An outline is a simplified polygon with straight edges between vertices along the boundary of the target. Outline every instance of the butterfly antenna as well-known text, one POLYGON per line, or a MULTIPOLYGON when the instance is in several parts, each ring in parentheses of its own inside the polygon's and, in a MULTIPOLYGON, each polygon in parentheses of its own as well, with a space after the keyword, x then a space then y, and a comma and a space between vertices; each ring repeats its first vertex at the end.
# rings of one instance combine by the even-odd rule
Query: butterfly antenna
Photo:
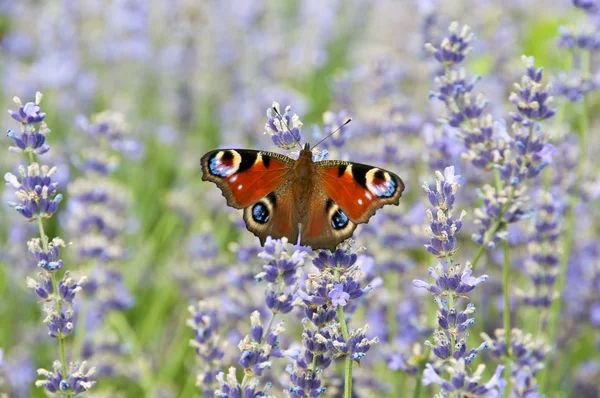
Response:
POLYGON ((334 131, 329 134, 318 142, 318 143, 313 146, 313 148, 315 148, 324 141, 328 138, 332 136, 334 134, 339 131, 345 126, 351 122, 352 120, 353 119, 349 118, 345 122, 334 131))
MULTIPOLYGON (((286 122, 281 124, 285 124, 286 129, 288 130, 300 148, 302 149, 302 145, 298 139, 295 136, 290 129, 286 119, 286 122)), ((284 118, 280 113, 274 105, 272 108, 275 113, 281 118, 281 119, 283 123, 284 118)))

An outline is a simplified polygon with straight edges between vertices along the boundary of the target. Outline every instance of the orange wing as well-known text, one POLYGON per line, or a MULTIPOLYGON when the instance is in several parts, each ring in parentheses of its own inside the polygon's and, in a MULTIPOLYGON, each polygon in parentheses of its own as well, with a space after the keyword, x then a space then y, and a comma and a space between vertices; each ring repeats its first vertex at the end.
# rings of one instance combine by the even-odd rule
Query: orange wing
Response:
POLYGON ((337 161, 323 161, 317 163, 319 178, 326 195, 333 200, 350 219, 355 224, 367 222, 372 215, 380 208, 388 204, 398 205, 405 186, 401 179, 394 173, 375 167, 357 163, 337 161))
POLYGON ((227 200, 228 205, 238 209, 247 207, 274 191, 285 182, 292 169, 294 160, 283 155, 275 153, 241 149, 223 149, 210 151, 202 157, 201 162, 203 174, 202 179, 216 183, 221 190, 223 195, 227 200))
POLYGON ((334 250, 339 243, 351 237, 357 225, 351 221, 343 212, 338 204, 326 196, 325 192, 314 192, 310 200, 310 209, 306 219, 306 226, 303 227, 301 240, 301 244, 310 246, 314 249, 325 249, 334 250))

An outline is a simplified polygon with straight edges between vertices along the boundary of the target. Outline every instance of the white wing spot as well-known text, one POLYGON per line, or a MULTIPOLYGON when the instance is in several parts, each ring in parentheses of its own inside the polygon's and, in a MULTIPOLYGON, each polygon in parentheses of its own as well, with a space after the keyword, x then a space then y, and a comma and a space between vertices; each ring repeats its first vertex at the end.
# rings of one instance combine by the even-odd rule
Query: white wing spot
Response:
POLYGON ((237 180, 238 176, 237 175, 233 175, 235 176, 231 177, 231 182, 235 182, 237 180))
POLYGON ((358 204, 361 205, 363 204, 362 199, 358 199, 358 204))
POLYGON ((372 195, 368 192, 367 193, 366 191, 365 196, 368 200, 371 200, 372 199, 372 195))
POLYGON ((238 190, 240 190, 244 187, 241 185, 242 184, 238 185, 238 190))

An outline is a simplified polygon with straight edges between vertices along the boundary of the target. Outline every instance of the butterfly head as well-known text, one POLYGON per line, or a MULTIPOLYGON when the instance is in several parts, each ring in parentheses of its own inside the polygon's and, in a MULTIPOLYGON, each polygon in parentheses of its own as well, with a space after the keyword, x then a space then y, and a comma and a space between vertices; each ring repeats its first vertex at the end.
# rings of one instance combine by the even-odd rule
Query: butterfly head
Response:
POLYGON ((306 143, 303 146, 301 151, 300 151, 298 159, 305 158, 312 159, 312 155, 313 155, 312 151, 310 147, 310 144, 306 143))

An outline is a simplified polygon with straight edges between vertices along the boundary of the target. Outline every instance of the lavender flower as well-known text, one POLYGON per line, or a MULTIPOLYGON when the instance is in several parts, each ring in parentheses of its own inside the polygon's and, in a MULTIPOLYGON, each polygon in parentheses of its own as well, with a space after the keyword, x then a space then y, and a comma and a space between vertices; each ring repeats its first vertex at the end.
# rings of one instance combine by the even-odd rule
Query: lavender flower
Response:
POLYGON ((581 29, 577 32, 573 29, 562 25, 559 29, 560 35, 556 45, 571 50, 579 49, 580 50, 589 50, 596 51, 600 49, 600 38, 595 30, 585 30, 581 29))
POLYGON ((507 382, 501 377, 505 366, 499 365, 495 372, 488 382, 484 383, 481 382, 483 372, 486 366, 482 364, 478 366, 474 373, 469 372, 462 358, 458 360, 451 358, 448 372, 452 376, 449 382, 438 375, 431 364, 427 364, 424 374, 423 384, 428 385, 433 383, 442 386, 443 393, 434 395, 436 398, 447 397, 459 397, 463 396, 478 397, 501 397, 507 382))
POLYGON ((559 74, 554 82, 554 91, 557 96, 563 97, 572 102, 581 102, 585 97, 587 95, 597 90, 600 85, 599 78, 600 76, 594 75, 585 78, 577 73, 567 73, 563 72, 559 74))
POLYGON ((14 101, 19 107, 18 111, 8 110, 9 115, 15 120, 21 123, 24 129, 28 125, 40 123, 44 120, 46 115, 44 112, 40 112, 40 104, 43 97, 41 93, 37 91, 36 95, 35 102, 27 102, 24 106, 18 97, 14 97, 14 101))
POLYGON ((341 148, 345 143, 347 138, 349 138, 352 134, 352 127, 349 125, 343 125, 350 119, 349 114, 345 109, 337 113, 331 112, 325 112, 323 115, 323 124, 322 129, 315 128, 318 132, 318 140, 322 139, 328 136, 335 131, 339 130, 323 142, 320 146, 326 149, 332 147, 341 148))
POLYGON ((314 259, 313 264, 319 269, 320 273, 316 274, 309 274, 305 289, 298 290, 297 294, 306 306, 313 307, 329 304, 335 308, 337 306, 332 302, 339 297, 346 297, 343 301, 356 299, 362 296, 373 288, 370 284, 362 288, 358 280, 362 275, 360 269, 355 265, 358 258, 356 253, 350 251, 350 247, 343 249, 338 249, 332 253, 324 251, 320 251, 314 259), (335 289, 336 293, 333 297, 331 292, 335 289))
POLYGON ((550 86, 541 86, 543 68, 535 68, 533 57, 524 57, 523 60, 527 67, 526 74, 522 77, 521 84, 515 84, 515 92, 511 93, 509 99, 517 108, 517 112, 511 112, 510 115, 514 122, 511 127, 512 135, 509 140, 510 148, 506 153, 511 155, 495 166, 498 173, 496 187, 484 186, 480 194, 484 198, 483 208, 477 211, 479 232, 472 237, 478 243, 486 247, 493 247, 495 242, 503 237, 497 235, 500 225, 505 225, 516 222, 527 216, 530 210, 526 208, 527 197, 523 196, 525 188, 524 184, 526 180, 537 177, 543 169, 550 164, 556 151, 555 147, 548 143, 549 137, 543 130, 540 121, 548 119, 555 114, 555 110, 549 107, 552 98, 549 94, 550 86))
POLYGON ((346 368, 351 370, 345 374, 345 397, 352 392, 351 377, 352 362, 360 362, 372 346, 380 341, 377 337, 369 338, 366 335, 370 326, 349 331, 346 322, 346 313, 351 313, 357 304, 352 302, 374 288, 370 284, 361 289, 359 280, 363 274, 357 264, 358 254, 351 249, 353 242, 349 242, 346 247, 338 249, 333 252, 319 251, 313 261, 319 272, 308 274, 304 287, 297 291, 298 298, 296 303, 304 307, 303 335, 304 354, 295 356, 293 363, 287 369, 293 384, 289 391, 292 397, 317 397, 325 392, 321 379, 324 369, 328 367, 334 358, 346 358, 346 368))
POLYGON ((284 113, 281 113, 280 104, 274 101, 272 107, 267 110, 267 116, 268 120, 265 126, 265 133, 270 135, 274 144, 279 147, 286 150, 291 150, 301 142, 301 131, 302 123, 296 114, 290 116, 291 107, 287 106, 284 113))
POLYGON ((27 277, 27 284, 42 301, 42 308, 46 315, 43 321, 46 325, 50 336, 58 340, 60 360, 53 363, 53 372, 42 369, 38 370, 38 374, 46 378, 36 382, 36 386, 43 386, 48 392, 72 396, 88 390, 96 383, 90 378, 94 373, 94 368, 87 370, 85 361, 80 364, 72 362, 67 370, 64 339, 74 332, 74 299, 87 279, 83 277, 76 281, 71 278, 69 272, 65 272, 63 278, 59 281, 56 274, 65 266, 63 260, 59 258, 60 254, 59 247, 65 247, 64 241, 56 236, 51 241, 45 232, 43 220, 51 218, 58 208, 62 195, 57 193, 57 183, 51 181, 51 177, 56 171, 56 167, 36 164, 34 156, 48 151, 50 147, 44 146, 45 134, 49 131, 44 122, 45 115, 40 109, 41 93, 36 93, 36 103, 27 103, 24 107, 18 97, 14 99, 19 107, 18 111, 9 111, 12 117, 20 123, 23 134, 18 138, 9 132, 18 148, 29 153, 29 163, 27 167, 20 165, 19 170, 22 177, 21 183, 12 173, 5 174, 5 180, 16 189, 15 195, 20 202, 8 204, 30 221, 37 221, 40 236, 29 241, 27 245, 30 251, 34 256, 41 271, 37 280, 27 277))
POLYGON ((63 260, 60 259, 60 247, 65 247, 65 242, 57 236, 52 241, 47 243, 45 251, 41 239, 37 238, 34 238, 28 241, 28 250, 34 255, 38 261, 38 267, 44 270, 52 273, 63 268, 64 264, 63 260))
POLYGON ((432 190, 424 183, 424 188, 437 216, 433 219, 431 210, 427 210, 433 242, 426 246, 429 252, 445 259, 445 264, 440 263, 434 268, 429 268, 429 273, 436 283, 432 284, 417 279, 412 282, 415 287, 424 288, 431 292, 438 307, 437 318, 437 328, 433 334, 433 343, 426 341, 425 345, 431 348, 435 356, 442 361, 437 371, 431 364, 427 363, 424 372, 423 384, 427 385, 431 383, 439 384, 442 388, 441 396, 459 397, 466 393, 475 396, 483 396, 492 392, 501 394, 506 382, 500 377, 504 367, 498 367, 493 378, 487 384, 480 384, 481 375, 486 365, 482 365, 473 373, 467 370, 469 366, 481 350, 487 349, 488 344, 484 343, 467 351, 468 328, 474 324, 475 320, 472 316, 475 312, 475 307, 471 302, 460 308, 459 301, 469 297, 465 294, 473 291, 477 285, 487 280, 488 276, 484 275, 476 278, 472 276, 471 265, 467 262, 465 266, 455 265, 452 257, 456 254, 454 235, 460 230, 461 220, 452 220, 452 214, 455 195, 460 187, 455 176, 453 167, 447 167, 444 173, 436 172, 436 188, 432 190), (440 376, 445 372, 449 374, 449 380, 440 376))
POLYGON ((328 293, 328 296, 331 300, 333 306, 340 306, 344 307, 347 303, 347 299, 351 298, 348 293, 343 290, 344 286, 341 284, 335 284, 333 289, 328 293))
MULTIPOLYGON (((542 170, 551 163, 556 150, 548 141, 548 135, 543 131, 540 122, 551 118, 556 112, 551 106, 550 85, 542 86, 543 69, 535 67, 533 57, 522 57, 527 69, 519 84, 514 85, 515 90, 508 99, 516 106, 516 112, 511 112, 510 117, 513 121, 510 129, 512 134, 508 133, 503 123, 493 121, 492 116, 484 112, 487 102, 483 96, 472 92, 479 78, 475 78, 469 82, 463 69, 457 69, 456 65, 462 61, 465 57, 449 55, 443 56, 439 54, 450 53, 452 48, 466 55, 471 36, 465 33, 460 41, 455 35, 459 25, 452 23, 450 30, 450 36, 443 40, 440 49, 430 45, 426 46, 445 67, 445 73, 434 81, 440 91, 429 95, 445 102, 447 115, 443 121, 459 129, 466 149, 463 155, 475 166, 489 171, 494 170, 496 182, 495 186, 484 186, 480 194, 483 199, 484 206, 476 212, 479 230, 472 238, 484 248, 493 248, 496 242, 506 237, 498 234, 501 225, 517 222, 527 215, 523 185, 525 180, 538 176, 542 170), (456 60, 448 62, 448 58, 456 60), (455 43, 453 47, 448 43, 455 43)), ((480 253, 473 262, 478 263, 480 253)), ((468 32, 468 28, 463 27, 462 32, 468 32)))
POLYGON ((7 136, 12 139, 16 146, 9 147, 9 151, 18 153, 23 152, 39 155, 43 154, 49 151, 50 147, 45 144, 46 136, 50 131, 44 121, 46 114, 41 111, 40 105, 43 95, 37 92, 35 102, 29 102, 23 105, 18 97, 14 97, 14 101, 19 107, 17 111, 8 110, 12 118, 21 124, 20 133, 17 133, 10 129, 7 132, 7 136), (39 126, 37 130, 32 126, 39 123, 39 126))
POLYGON ((217 375, 216 379, 220 385, 219 389, 215 391, 215 397, 220 398, 242 397, 247 398, 263 397, 270 398, 274 398, 274 396, 268 395, 264 392, 270 390, 270 385, 266 385, 263 390, 259 388, 259 383, 257 379, 249 382, 244 386, 243 386, 237 381, 236 370, 234 367, 230 367, 227 376, 222 372, 217 375))
MULTIPOLYGON (((535 376, 543 367, 544 360, 549 351, 548 345, 540 338, 534 338, 531 334, 527 334, 518 329, 512 329, 510 341, 511 347, 511 371, 510 375, 511 379, 511 396, 519 397, 538 396, 539 392, 539 387, 536 381, 535 376)), ((494 339, 483 332, 481 336, 489 346, 491 351, 494 356, 499 358, 508 355, 506 343, 505 332, 503 329, 497 329, 494 334, 494 339)))
POLYGON ((328 338, 326 338, 321 334, 327 342, 325 343, 331 354, 334 358, 346 356, 349 356, 351 360, 358 362, 366 356, 366 354, 373 345, 378 343, 379 339, 377 337, 370 339, 366 337, 369 327, 367 324, 365 327, 350 331, 346 342, 340 328, 335 325, 326 328, 328 338))
POLYGON ((557 278, 560 258, 560 239, 562 226, 562 204, 550 194, 542 194, 542 199, 535 217, 535 229, 529 247, 530 256, 525 263, 526 270, 533 284, 533 290, 521 293, 525 304, 542 309, 549 308, 556 295, 554 287, 557 278))
POLYGON ((587 12, 587 13, 594 14, 598 12, 599 8, 596 0, 574 0, 572 1, 574 6, 583 10, 587 12))
POLYGON ((96 384, 91 379, 95 372, 95 368, 88 368, 87 362, 77 363, 71 363, 66 378, 63 375, 61 365, 59 361, 55 361, 53 365, 53 370, 49 371, 45 369, 38 369, 38 375, 45 377, 45 380, 39 380, 35 382, 36 386, 45 388, 48 392, 62 395, 68 392, 72 395, 76 395, 88 390, 96 384))
POLYGON ((51 180, 52 175, 57 171, 56 167, 51 168, 45 165, 40 166, 39 164, 34 162, 27 167, 19 166, 19 172, 21 176, 20 183, 16 176, 11 173, 6 173, 4 179, 16 190, 15 195, 19 202, 8 202, 9 205, 22 215, 29 221, 31 221, 39 217, 46 218, 50 218, 57 209, 59 204, 62 200, 63 196, 57 193, 57 183, 51 180))
POLYGON ((465 147, 464 157, 471 161, 474 166, 487 170, 491 170, 495 164, 501 162, 506 156, 505 152, 508 148, 506 141, 508 137, 503 129, 501 124, 493 122, 492 116, 484 112, 488 102, 483 95, 472 92, 482 77, 468 78, 464 69, 458 67, 470 50, 470 43, 473 37, 468 26, 461 27, 454 21, 449 28, 450 35, 442 40, 442 43, 438 49, 431 44, 426 44, 426 49, 435 56, 436 60, 444 66, 445 71, 442 75, 434 78, 438 91, 429 93, 429 98, 435 98, 443 102, 446 108, 446 115, 441 121, 445 124, 459 129, 459 135, 462 139, 465 147), (461 33, 460 38, 456 33, 460 27, 461 33), (453 59, 453 61, 446 61, 445 58, 453 59), (460 49, 456 56, 452 54, 460 49), (441 56, 445 53, 449 53, 446 57, 441 56), (453 47, 450 43, 457 43, 453 47))
POLYGON ((280 357, 283 355, 279 349, 278 336, 285 330, 281 322, 270 328, 270 324, 265 328, 260 320, 260 315, 257 310, 250 315, 251 323, 250 333, 243 338, 238 345, 238 347, 242 353, 239 363, 244 370, 246 376, 252 377, 256 376, 260 377, 265 369, 271 367, 270 357, 280 357))
POLYGON ((469 27, 465 25, 461 27, 457 22, 452 22, 448 30, 450 34, 442 40, 439 48, 436 48, 429 43, 425 45, 426 49, 432 53, 437 61, 445 65, 450 66, 461 63, 471 50, 470 42, 474 36, 469 27))
POLYGON ((455 235, 462 229, 462 219, 467 213, 462 211, 460 218, 456 220, 451 220, 452 212, 455 200, 455 195, 459 187, 458 181, 461 176, 455 174, 454 167, 450 166, 445 169, 444 176, 438 174, 437 179, 436 187, 432 189, 426 182, 423 187, 427 193, 429 202, 438 209, 434 215, 430 209, 426 212, 430 225, 428 232, 431 237, 430 243, 424 246, 430 253, 442 258, 453 255, 456 250, 456 240, 455 235))
POLYGON ((80 237, 74 245, 78 258, 91 266, 89 277, 84 286, 86 293, 86 315, 80 319, 85 325, 87 332, 83 343, 85 356, 96 364, 98 376, 110 376, 129 371, 118 367, 115 358, 122 358, 127 352, 121 348, 118 339, 107 344, 104 337, 108 334, 104 322, 107 315, 113 311, 123 311, 134 306, 134 300, 123 280, 122 272, 118 265, 128 255, 122 243, 122 238, 127 226, 127 217, 129 213, 130 195, 125 186, 111 179, 111 175, 119 168, 119 152, 131 153, 139 150, 139 145, 129 138, 123 114, 108 111, 92 116, 91 122, 82 117, 78 117, 78 125, 86 133, 83 137, 86 145, 75 160, 81 175, 69 184, 69 217, 66 225, 71 234, 80 237))

